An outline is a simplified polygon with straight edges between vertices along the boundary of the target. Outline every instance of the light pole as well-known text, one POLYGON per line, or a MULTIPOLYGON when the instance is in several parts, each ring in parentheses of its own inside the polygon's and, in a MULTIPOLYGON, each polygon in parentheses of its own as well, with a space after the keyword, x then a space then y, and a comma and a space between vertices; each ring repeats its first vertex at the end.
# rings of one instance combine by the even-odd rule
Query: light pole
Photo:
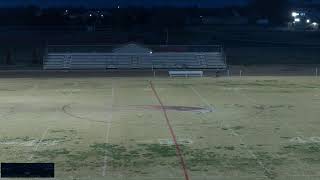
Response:
POLYGON ((168 45, 169 41, 169 30, 170 29, 166 28, 166 45, 168 45))

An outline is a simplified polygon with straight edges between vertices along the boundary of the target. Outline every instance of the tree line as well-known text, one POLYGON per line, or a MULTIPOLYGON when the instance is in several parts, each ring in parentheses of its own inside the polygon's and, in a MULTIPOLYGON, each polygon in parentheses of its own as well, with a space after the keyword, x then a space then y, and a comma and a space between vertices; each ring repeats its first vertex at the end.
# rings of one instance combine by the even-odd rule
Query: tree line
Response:
POLYGON ((250 0, 247 6, 231 6, 223 8, 207 8, 189 7, 185 8, 169 7, 157 7, 151 8, 135 7, 131 7, 108 9, 97 9, 75 8, 70 7, 42 9, 36 6, 5 8, 0 9, 0 25, 94 25, 98 24, 105 25, 109 25, 126 27, 134 25, 149 25, 156 22, 157 25, 174 26, 181 26, 186 22, 186 18, 191 18, 205 16, 215 16, 222 17, 230 15, 233 10, 237 11, 242 16, 248 17, 253 23, 255 19, 266 18, 273 24, 280 24, 284 22, 288 19, 289 11, 292 5, 289 0, 250 0), (99 11, 103 11, 103 14, 95 14, 99 11))

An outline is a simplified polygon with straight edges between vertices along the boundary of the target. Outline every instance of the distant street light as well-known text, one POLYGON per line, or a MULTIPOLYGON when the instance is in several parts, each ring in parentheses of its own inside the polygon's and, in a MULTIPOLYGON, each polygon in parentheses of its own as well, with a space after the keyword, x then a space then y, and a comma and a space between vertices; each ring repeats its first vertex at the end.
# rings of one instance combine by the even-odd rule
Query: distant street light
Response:
POLYGON ((310 23, 310 19, 308 19, 307 18, 306 23, 310 23))
POLYGON ((296 18, 295 17, 294 22, 300 22, 300 18, 296 18))
POLYGON ((69 13, 69 11, 67 10, 65 10, 64 15, 68 15, 69 13))
POLYGON ((292 12, 292 17, 296 17, 299 16, 299 13, 295 12, 292 12))

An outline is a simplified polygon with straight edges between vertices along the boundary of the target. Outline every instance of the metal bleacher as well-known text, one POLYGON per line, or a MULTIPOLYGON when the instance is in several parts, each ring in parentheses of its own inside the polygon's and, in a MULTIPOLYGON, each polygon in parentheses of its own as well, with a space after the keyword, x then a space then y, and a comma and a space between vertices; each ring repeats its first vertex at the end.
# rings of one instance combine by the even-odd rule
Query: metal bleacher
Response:
POLYGON ((49 52, 45 58, 44 65, 44 70, 57 70, 61 69, 82 70, 91 70, 95 69, 99 70, 114 69, 184 69, 209 69, 224 70, 227 68, 224 52, 154 52, 150 51, 133 53, 131 50, 129 53, 123 52, 84 52, 49 52))
POLYGON ((48 54, 45 60, 44 65, 44 69, 64 69, 65 57, 68 55, 62 54, 48 54))

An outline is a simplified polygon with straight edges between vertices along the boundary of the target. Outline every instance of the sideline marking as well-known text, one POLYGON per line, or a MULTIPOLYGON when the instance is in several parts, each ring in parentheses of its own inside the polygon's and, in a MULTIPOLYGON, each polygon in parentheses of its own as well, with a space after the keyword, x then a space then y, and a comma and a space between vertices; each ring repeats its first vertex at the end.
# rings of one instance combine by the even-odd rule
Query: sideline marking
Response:
POLYGON ((187 169, 185 161, 182 154, 181 149, 177 141, 177 139, 168 117, 167 112, 153 84, 152 81, 149 81, 151 87, 154 94, 158 101, 161 106, 165 119, 171 135, 175 144, 177 157, 180 159, 180 163, 183 171, 185 180, 190 180, 187 169))
MULTIPOLYGON (((231 128, 229 124, 225 123, 224 119, 222 119, 221 124, 224 124, 227 129, 235 136, 239 138, 240 143, 245 145, 245 148, 247 152, 248 152, 250 156, 254 158, 262 169, 263 169, 265 173, 269 175, 271 174, 270 171, 264 164, 248 146, 244 141, 241 135, 237 133, 231 128)), ((191 86, 190 87, 194 92, 205 104, 209 105, 209 107, 212 107, 201 95, 196 89, 191 86)), ((269 179, 271 178, 265 175, 264 177, 269 179)))
MULTIPOLYGON (((240 92, 239 90, 238 92, 239 94, 244 97, 250 102, 255 105, 259 105, 257 101, 255 101, 257 100, 245 94, 240 92)), ((299 165, 300 163, 300 167, 299 168, 302 174, 305 175, 306 175, 305 170, 305 168, 303 164, 300 159, 299 160, 296 156, 295 158, 293 158, 299 165)), ((291 127, 288 122, 284 121, 280 121, 286 125, 286 127, 291 127)), ((250 119, 254 118, 257 118, 257 114, 256 114, 250 119)), ((304 136, 300 134, 296 131, 294 132, 297 134, 302 136, 300 137, 302 137, 304 136)), ((278 156, 275 154, 273 154, 273 156, 278 156)))
MULTIPOLYGON (((37 151, 41 143, 47 134, 49 130, 49 126, 42 135, 38 142, 33 150, 34 152, 38 152, 37 151)), ((31 154, 31 157, 30 155, 29 160, 32 160, 33 158, 33 154, 31 154)))
MULTIPOLYGON (((234 135, 239 138, 240 143, 244 144, 246 150, 251 156, 252 157, 256 160, 259 165, 267 175, 264 176, 268 179, 271 179, 268 175, 272 174, 270 168, 269 170, 266 166, 260 159, 249 147, 244 141, 243 137, 232 129, 229 124, 224 123, 224 122, 224 120, 222 120, 222 125, 223 123, 225 124, 226 128, 234 135)), ((236 91, 242 96, 243 96, 250 102, 257 105, 255 102, 255 99, 253 99, 247 96, 239 91, 236 91)), ((248 118, 252 119, 256 119, 257 118, 257 114, 255 114, 251 117, 248 118)))
MULTIPOLYGON (((111 110, 109 114, 108 120, 107 123, 106 140, 105 143, 107 145, 109 142, 109 135, 111 130, 113 115, 113 111, 111 110)), ((103 164, 104 163, 102 170, 102 175, 103 177, 106 176, 107 164, 108 157, 107 154, 107 149, 105 152, 104 160, 103 164)), ((112 87, 111 104, 111 109, 113 108, 114 98, 114 90, 113 81, 112 83, 112 87)))

